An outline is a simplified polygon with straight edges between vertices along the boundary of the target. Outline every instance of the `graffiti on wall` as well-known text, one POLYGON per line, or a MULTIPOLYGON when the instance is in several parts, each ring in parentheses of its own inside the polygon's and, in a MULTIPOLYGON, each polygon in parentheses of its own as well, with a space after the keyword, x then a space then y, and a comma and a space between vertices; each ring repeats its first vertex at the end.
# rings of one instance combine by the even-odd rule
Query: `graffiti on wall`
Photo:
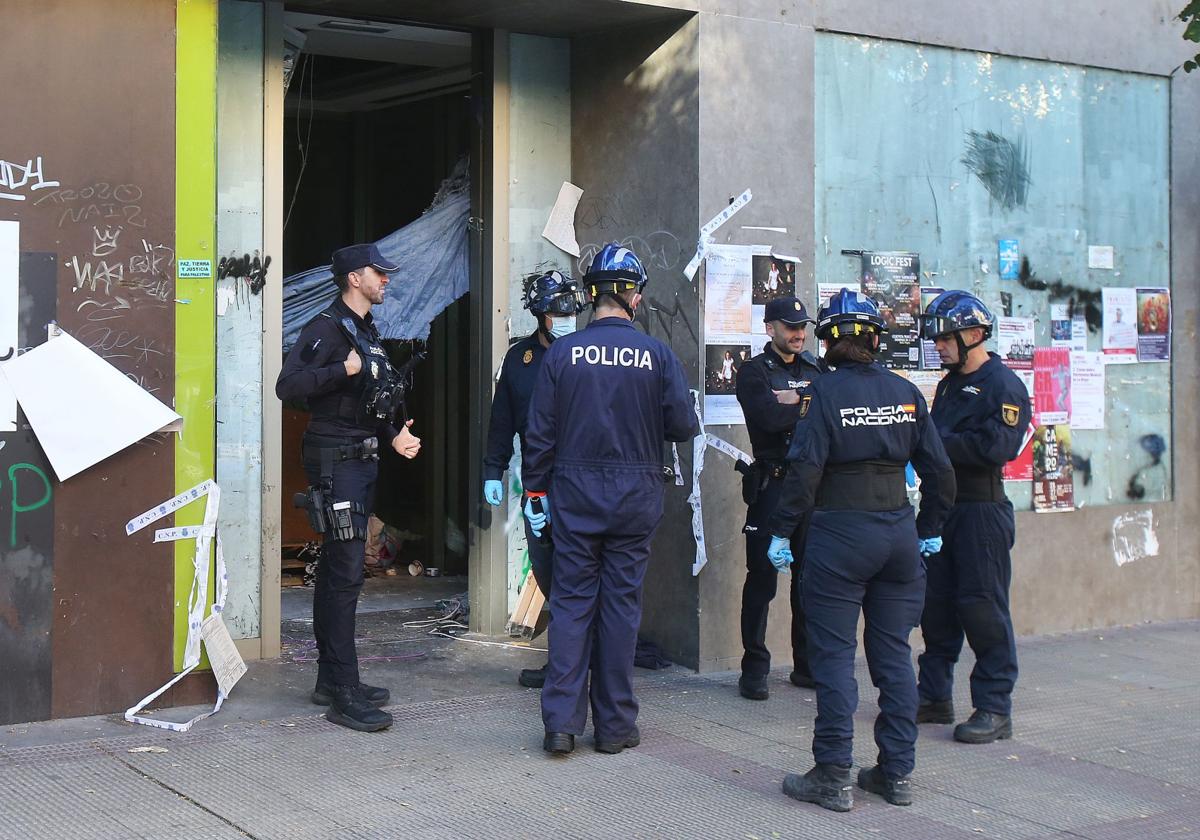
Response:
POLYGON ((43 172, 43 161, 40 155, 33 159, 28 160, 23 164, 0 159, 0 199, 7 200, 23 201, 27 199, 26 195, 19 191, 27 188, 31 192, 58 186, 60 182, 45 179, 43 172))

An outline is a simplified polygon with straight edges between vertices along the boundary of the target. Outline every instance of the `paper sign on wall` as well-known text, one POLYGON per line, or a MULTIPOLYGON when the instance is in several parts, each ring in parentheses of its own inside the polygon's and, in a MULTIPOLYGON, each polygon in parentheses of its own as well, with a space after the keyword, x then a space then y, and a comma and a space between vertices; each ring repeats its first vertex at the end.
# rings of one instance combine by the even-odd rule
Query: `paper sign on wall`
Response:
MULTIPOLYGON (((16 357, 19 343, 19 278, 20 264, 19 241, 19 221, 0 221, 0 361, 0 367, 16 357)), ((0 432, 11 432, 17 429, 17 401, 11 389, 0 375, 0 432)))
POLYGON ((1108 287, 1102 289, 1103 327, 1102 334, 1102 347, 1106 363, 1110 364, 1127 363, 1136 363, 1138 359, 1138 335, 1136 325, 1137 293, 1135 288, 1108 287))

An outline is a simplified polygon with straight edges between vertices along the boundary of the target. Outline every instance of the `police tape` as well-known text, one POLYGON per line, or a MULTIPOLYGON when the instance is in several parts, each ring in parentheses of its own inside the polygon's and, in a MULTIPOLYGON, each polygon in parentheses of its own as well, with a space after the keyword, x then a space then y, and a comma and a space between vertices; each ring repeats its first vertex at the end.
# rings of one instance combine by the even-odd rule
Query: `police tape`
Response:
POLYGON ((752 457, 732 444, 709 433, 705 432, 698 391, 692 389, 693 405, 699 426, 700 432, 693 441, 693 458, 692 491, 688 498, 688 503, 692 509, 692 531, 696 544, 696 554, 692 569, 693 576, 697 576, 707 562, 707 557, 704 528, 700 477, 703 470, 705 453, 709 446, 748 465, 753 463, 752 457))
POLYGON ((189 596, 188 631, 184 654, 183 670, 164 685, 125 711, 125 721, 178 732, 187 732, 196 723, 215 714, 220 710, 228 694, 220 687, 213 709, 182 723, 154 719, 137 714, 199 666, 202 635, 218 635, 225 629, 220 617, 225 605, 228 589, 228 575, 221 541, 216 529, 220 498, 220 487, 212 480, 207 480, 130 520, 126 527, 127 536, 203 497, 207 497, 202 525, 160 529, 155 532, 155 542, 196 539, 196 550, 193 561, 193 578, 189 596), (214 601, 208 621, 203 619, 207 602, 209 572, 214 553, 216 568, 214 601))
POLYGON ((684 273, 690 281, 694 279, 695 274, 704 258, 707 250, 712 241, 712 234, 752 200, 752 191, 748 187, 744 192, 732 201, 719 213, 711 219, 700 229, 696 253, 685 268, 684 273))

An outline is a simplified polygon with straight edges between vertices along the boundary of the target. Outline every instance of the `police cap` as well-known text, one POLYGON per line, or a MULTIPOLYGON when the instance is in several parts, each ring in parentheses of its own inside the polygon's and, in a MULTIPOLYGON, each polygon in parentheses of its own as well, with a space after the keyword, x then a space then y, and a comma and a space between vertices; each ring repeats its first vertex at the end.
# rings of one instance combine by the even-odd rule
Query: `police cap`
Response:
POLYGON ((774 298, 765 304, 764 313, 764 322, 780 321, 793 327, 816 322, 808 314, 802 302, 794 296, 774 298))
POLYGON ((370 266, 381 272, 387 273, 397 271, 399 266, 385 259, 374 242, 347 246, 334 251, 332 257, 332 273, 336 276, 342 276, 360 270, 366 266, 370 266))

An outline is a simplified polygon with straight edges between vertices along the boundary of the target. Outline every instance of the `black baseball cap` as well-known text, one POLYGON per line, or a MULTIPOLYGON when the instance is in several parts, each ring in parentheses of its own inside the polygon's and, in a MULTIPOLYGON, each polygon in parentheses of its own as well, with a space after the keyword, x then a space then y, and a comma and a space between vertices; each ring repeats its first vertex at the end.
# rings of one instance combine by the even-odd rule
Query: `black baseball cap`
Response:
POLYGON ((772 299, 766 303, 764 311, 764 322, 780 321, 791 326, 797 326, 816 322, 808 314, 802 302, 796 297, 790 296, 772 299))
POLYGON ((375 244, 371 243, 346 246, 333 252, 331 269, 334 276, 341 276, 368 266, 385 273, 397 271, 399 266, 385 259, 375 244))

